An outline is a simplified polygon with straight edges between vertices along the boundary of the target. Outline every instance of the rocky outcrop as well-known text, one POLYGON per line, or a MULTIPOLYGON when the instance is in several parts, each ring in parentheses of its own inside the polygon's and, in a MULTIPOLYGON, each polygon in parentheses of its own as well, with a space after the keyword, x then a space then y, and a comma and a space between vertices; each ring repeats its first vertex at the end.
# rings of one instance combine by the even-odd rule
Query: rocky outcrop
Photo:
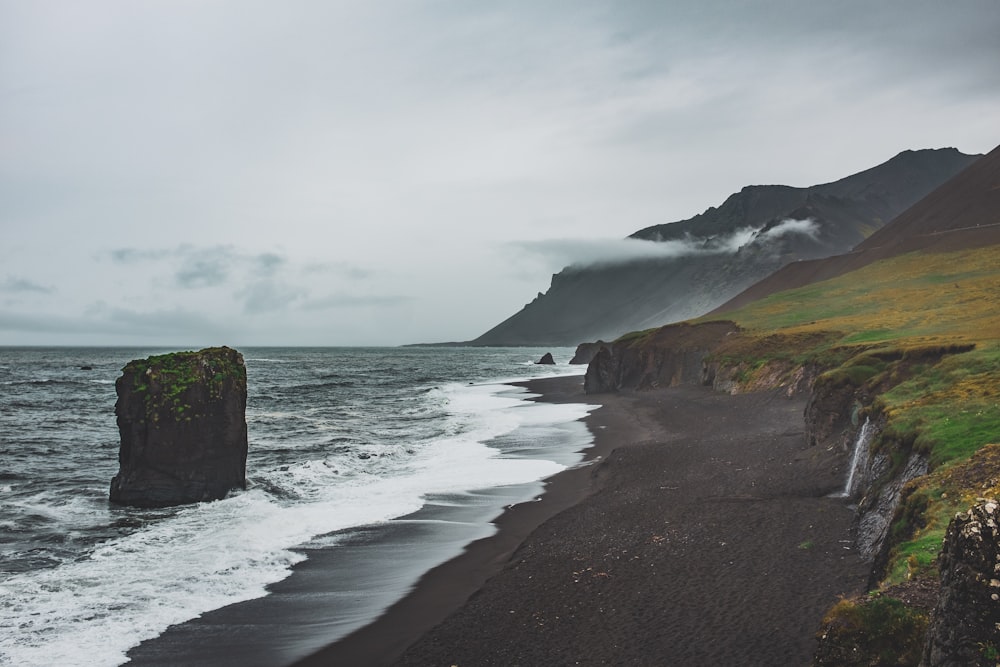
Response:
POLYGON ((589 394, 617 392, 620 388, 619 377, 619 371, 620 359, 616 359, 611 347, 601 347, 596 353, 589 364, 585 374, 584 385, 585 393, 589 394))
POLYGON ((569 363, 572 365, 588 365, 601 348, 610 344, 599 340, 597 342, 591 343, 582 343, 577 346, 574 356, 569 363))
POLYGON ((852 384, 837 382, 831 379, 829 375, 820 375, 813 384, 805 411, 805 417, 811 445, 836 446, 843 450, 848 450, 862 422, 859 416, 863 406, 862 399, 858 394, 858 388, 852 384))
POLYGON ((246 487, 247 429, 245 415, 247 392, 246 368, 241 353, 226 347, 149 357, 126 364, 116 383, 118 400, 115 407, 120 435, 119 472, 111 481, 110 501, 120 504, 147 507, 158 507, 220 499, 232 490, 246 487))
POLYGON ((623 389, 650 389, 688 383, 702 384, 703 360, 725 337, 739 330, 734 323, 727 320, 697 324, 680 323, 663 327, 631 338, 622 339, 600 349, 591 362, 585 376, 585 390, 588 394, 617 392, 623 389))
POLYGON ((894 466, 892 457, 888 453, 880 452, 871 458, 870 464, 861 472, 862 478, 858 486, 864 491, 855 513, 855 540, 859 553, 866 559, 875 559, 869 584, 874 587, 884 574, 888 561, 891 544, 888 539, 893 519, 899 507, 904 487, 911 481, 926 474, 929 469, 929 463, 925 456, 911 452, 901 465, 894 466))
POLYGON ((921 665, 925 667, 954 667, 996 665, 1000 656, 1000 527, 1000 506, 996 500, 986 500, 955 516, 949 525, 938 561, 941 581, 940 598, 932 614, 921 665))
POLYGON ((536 362, 535 361, 536 365, 555 365, 555 361, 551 353, 547 352, 536 362))

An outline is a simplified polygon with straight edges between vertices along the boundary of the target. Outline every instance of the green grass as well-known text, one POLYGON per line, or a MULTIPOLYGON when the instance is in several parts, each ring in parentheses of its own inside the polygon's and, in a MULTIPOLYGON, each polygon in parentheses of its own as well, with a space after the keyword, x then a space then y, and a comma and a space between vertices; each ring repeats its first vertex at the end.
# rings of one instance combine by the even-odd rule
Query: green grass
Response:
POLYGON ((940 254, 914 253, 876 263, 841 277, 773 295, 726 315, 746 332, 719 348, 712 358, 742 368, 737 380, 750 382, 755 371, 776 360, 792 360, 799 364, 813 364, 825 370, 824 381, 867 388, 879 396, 878 408, 888 417, 888 431, 899 442, 908 442, 930 457, 933 466, 967 458, 984 444, 1000 441, 1000 298, 1000 245, 987 248, 940 254))
POLYGON ((1000 247, 993 247, 950 253, 931 254, 913 253, 876 263, 834 279, 771 295, 725 316, 747 329, 763 331, 832 329, 842 332, 841 344, 899 341, 903 339, 940 339, 981 340, 984 336, 995 339, 1000 331, 1000 311, 997 307, 997 289, 1000 284, 1000 247))
POLYGON ((829 611, 823 621, 824 632, 823 649, 827 657, 821 664, 885 666, 918 665, 922 654, 924 637, 929 620, 927 613, 912 609, 896 598, 877 595, 860 601, 842 600, 829 611))
POLYGON ((146 416, 156 419, 163 407, 169 406, 179 418, 186 410, 190 410, 192 406, 184 401, 184 394, 196 383, 205 382, 211 397, 219 396, 226 379, 232 377, 238 382, 246 383, 246 370, 244 365, 232 361, 227 350, 220 348, 209 348, 198 352, 186 351, 153 356, 129 362, 123 369, 123 373, 131 373, 135 378, 134 390, 145 395, 146 416))
MULTIPOLYGON (((915 451, 927 456, 932 471, 904 487, 889 539, 890 551, 882 585, 889 586, 912 578, 938 577, 936 561, 949 521, 983 497, 1000 498, 1000 245, 949 253, 912 253, 876 263, 834 279, 775 294, 723 315, 692 320, 692 324, 731 319, 740 329, 739 335, 727 336, 707 360, 728 368, 734 381, 745 388, 783 385, 804 368, 817 374, 816 384, 875 398, 869 409, 879 414, 886 424, 873 447, 889 455, 895 470, 900 468, 915 451)), ((926 614, 891 597, 876 596, 862 601, 841 601, 830 612, 824 622, 833 660, 821 664, 917 665, 927 622, 926 614), (867 662, 851 662, 862 655, 867 662)), ((619 341, 635 346, 655 340, 656 329, 624 335, 619 341)), ((984 653, 997 654, 993 644, 983 647, 984 653)), ((808 550, 809 541, 798 546, 808 550)))
MULTIPOLYGON (((744 331, 713 352, 713 359, 740 369, 735 379, 751 387, 757 373, 773 369, 775 361, 817 366, 822 373, 817 381, 852 387, 877 398, 873 409, 883 414, 887 424, 874 447, 890 454, 895 465, 902 465, 913 449, 927 456, 933 471, 963 470, 962 466, 979 460, 985 446, 1000 440, 1000 245, 951 253, 929 254, 914 253, 879 262, 835 279, 776 294, 724 315, 744 331)), ((963 484, 952 478, 946 484, 937 472, 923 479, 919 492, 907 499, 912 505, 894 529, 894 544, 887 575, 889 583, 922 573, 934 577, 935 560, 947 525, 954 512, 972 503, 975 497, 1000 490, 984 490, 981 482, 963 484)))
POLYGON ((946 464, 930 474, 912 481, 905 489, 891 531, 894 544, 891 550, 884 585, 892 585, 914 577, 937 577, 936 561, 948 524, 957 512, 965 511, 981 497, 1000 497, 1000 444, 991 444, 980 448, 965 460, 946 464))
POLYGON ((656 333, 660 329, 656 328, 649 329, 631 332, 624 334, 613 342, 617 344, 640 344, 646 341, 656 333))
POLYGON ((880 395, 879 404, 897 430, 915 434, 914 442, 918 450, 929 455, 933 466, 967 458, 985 444, 1000 441, 1000 346, 994 345, 987 348, 949 356, 934 364, 919 364, 911 370, 913 376, 880 395))
POLYGON ((841 342, 845 344, 881 342, 886 342, 894 340, 899 335, 896 331, 889 329, 875 329, 868 331, 864 331, 848 335, 843 338, 841 342))
MULTIPOLYGON (((742 332, 725 340, 709 359, 735 369, 734 379, 748 388, 784 369, 788 376, 807 366, 819 371, 816 382, 851 389, 876 399, 870 408, 884 419, 886 425, 873 447, 890 455, 894 468, 902 467, 914 450, 928 457, 932 472, 907 484, 891 529, 890 550, 882 585, 886 587, 915 578, 938 577, 936 560, 950 520, 982 497, 1000 498, 1000 245, 951 253, 903 255, 830 280, 775 294, 722 316, 738 325, 742 332)), ((869 665, 918 664, 928 617, 894 598, 877 596, 863 601, 843 601, 833 608, 824 623, 834 656, 832 665, 864 655, 869 665)), ((996 655, 996 646, 988 645, 983 651, 996 655)), ((707 322, 719 318, 705 317, 694 322, 707 322)))

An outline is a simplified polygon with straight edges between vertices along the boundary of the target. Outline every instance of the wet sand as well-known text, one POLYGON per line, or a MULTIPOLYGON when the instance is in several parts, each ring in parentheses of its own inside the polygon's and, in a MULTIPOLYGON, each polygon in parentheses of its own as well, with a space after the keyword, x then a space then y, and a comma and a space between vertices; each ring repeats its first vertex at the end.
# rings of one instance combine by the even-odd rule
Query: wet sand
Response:
POLYGON ((497 519, 499 531, 423 577, 416 589, 377 621, 297 664, 307 667, 322 665, 505 665, 807 665, 811 659, 820 617, 840 596, 862 591, 868 568, 850 546, 851 512, 843 499, 828 496, 843 485, 846 453, 838 454, 833 466, 829 454, 808 449, 802 416, 805 401, 770 392, 730 397, 695 385, 623 395, 584 396, 581 377, 537 380, 527 384, 545 400, 602 403, 585 421, 596 437, 585 464, 551 478, 540 501, 517 505, 497 519))

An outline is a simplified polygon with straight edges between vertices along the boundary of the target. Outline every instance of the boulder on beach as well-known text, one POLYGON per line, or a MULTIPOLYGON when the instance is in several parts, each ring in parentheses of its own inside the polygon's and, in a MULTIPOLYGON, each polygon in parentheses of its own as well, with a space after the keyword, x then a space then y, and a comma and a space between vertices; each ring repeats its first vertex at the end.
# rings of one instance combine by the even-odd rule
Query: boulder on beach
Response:
POLYGON ((547 352, 542 356, 540 360, 534 363, 540 365, 555 365, 554 359, 551 353, 547 352))
POLYGON ((129 362, 116 382, 118 398, 115 409, 120 434, 119 471, 111 481, 110 501, 119 504, 146 507, 159 507, 221 499, 232 490, 246 488, 247 428, 245 414, 247 395, 246 370, 242 354, 226 346, 193 352, 178 352, 129 362))

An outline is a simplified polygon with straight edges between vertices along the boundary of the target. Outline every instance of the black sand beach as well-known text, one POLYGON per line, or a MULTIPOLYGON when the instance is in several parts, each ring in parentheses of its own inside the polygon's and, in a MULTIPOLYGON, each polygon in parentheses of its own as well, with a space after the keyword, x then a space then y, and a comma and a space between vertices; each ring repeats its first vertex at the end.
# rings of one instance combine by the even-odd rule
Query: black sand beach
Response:
POLYGON ((627 395, 584 396, 581 377, 536 380, 527 384, 547 401, 582 401, 603 403, 586 421, 596 439, 586 458, 594 464, 566 471, 549 480, 541 501, 519 504, 498 519, 498 534, 472 544, 462 555, 426 574, 413 592, 375 622, 297 664, 306 667, 326 665, 446 665, 805 665, 810 662, 821 615, 841 596, 861 591, 868 569, 850 546, 851 513, 844 500, 828 496, 842 484, 844 471, 816 465, 803 431, 803 399, 790 399, 776 392, 731 396, 693 385, 627 395))

